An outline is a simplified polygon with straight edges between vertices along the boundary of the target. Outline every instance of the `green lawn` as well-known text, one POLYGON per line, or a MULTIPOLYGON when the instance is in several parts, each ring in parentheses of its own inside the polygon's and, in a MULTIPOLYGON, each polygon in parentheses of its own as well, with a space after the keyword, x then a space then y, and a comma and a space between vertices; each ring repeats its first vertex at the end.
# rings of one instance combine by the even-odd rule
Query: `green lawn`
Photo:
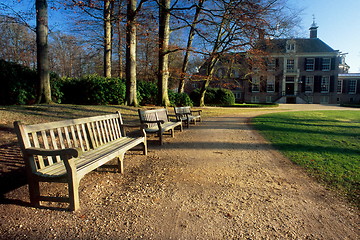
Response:
POLYGON ((261 133, 267 139, 286 156, 294 162, 302 166, 313 176, 324 182, 329 186, 347 195, 350 199, 355 201, 356 205, 360 207, 360 111, 309 111, 307 112, 296 112, 276 113, 259 116, 253 119, 254 125, 261 133))

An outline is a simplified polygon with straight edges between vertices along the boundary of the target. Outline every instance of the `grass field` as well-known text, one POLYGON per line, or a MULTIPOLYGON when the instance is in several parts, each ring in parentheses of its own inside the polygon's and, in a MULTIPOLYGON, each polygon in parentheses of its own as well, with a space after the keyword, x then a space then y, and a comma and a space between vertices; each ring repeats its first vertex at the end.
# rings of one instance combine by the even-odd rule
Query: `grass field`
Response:
POLYGON ((360 190, 360 112, 356 111, 311 111, 307 112, 289 112, 268 114, 257 117, 253 120, 254 125, 263 135, 267 139, 279 150, 286 156, 299 165, 303 166, 310 174, 326 184, 342 193, 344 193, 359 206, 360 190))

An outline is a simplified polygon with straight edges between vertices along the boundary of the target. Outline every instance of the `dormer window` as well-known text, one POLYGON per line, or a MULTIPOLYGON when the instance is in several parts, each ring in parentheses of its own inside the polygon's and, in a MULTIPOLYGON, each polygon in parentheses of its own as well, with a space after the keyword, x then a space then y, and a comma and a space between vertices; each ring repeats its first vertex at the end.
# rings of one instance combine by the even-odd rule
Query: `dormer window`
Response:
POLYGON ((287 40, 286 47, 286 52, 294 52, 296 51, 296 47, 295 42, 296 41, 290 40, 288 42, 287 40))

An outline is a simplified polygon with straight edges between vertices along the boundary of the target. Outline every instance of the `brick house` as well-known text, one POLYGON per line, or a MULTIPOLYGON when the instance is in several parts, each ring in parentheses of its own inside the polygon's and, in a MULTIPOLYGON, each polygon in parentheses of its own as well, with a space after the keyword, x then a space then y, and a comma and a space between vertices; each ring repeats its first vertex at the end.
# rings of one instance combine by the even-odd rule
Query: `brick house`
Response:
MULTIPOLYGON (((347 74, 348 67, 344 61, 345 55, 329 46, 317 37, 317 27, 314 22, 310 28, 310 38, 272 39, 261 39, 256 47, 257 55, 255 55, 250 51, 246 53, 230 54, 221 58, 215 67, 215 79, 211 84, 212 87, 225 87, 232 90, 236 98, 236 102, 257 103, 310 103, 331 104, 351 102, 360 102, 360 74, 347 74)), ((203 74, 201 68, 199 73, 203 74)))

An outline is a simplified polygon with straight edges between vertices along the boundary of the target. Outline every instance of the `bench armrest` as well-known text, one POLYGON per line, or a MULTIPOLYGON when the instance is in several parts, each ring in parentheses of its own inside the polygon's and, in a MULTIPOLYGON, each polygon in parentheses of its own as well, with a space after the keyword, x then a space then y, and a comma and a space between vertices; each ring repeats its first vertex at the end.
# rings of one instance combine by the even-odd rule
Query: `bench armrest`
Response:
POLYGON ((147 123, 159 123, 163 124, 166 122, 163 120, 143 120, 142 122, 146 124, 147 123))
POLYGON ((50 156, 54 156, 52 157, 58 156, 75 157, 79 157, 77 156, 81 155, 81 150, 73 148, 60 149, 54 150, 41 148, 37 148, 31 147, 33 148, 27 148, 26 147, 25 152, 27 155, 31 155, 50 156))
POLYGON ((144 129, 148 128, 146 124, 121 124, 121 128, 123 136, 138 137, 136 136, 146 137, 146 133, 144 129), (137 128, 138 130, 133 131, 129 132, 125 131, 125 128, 137 128))

